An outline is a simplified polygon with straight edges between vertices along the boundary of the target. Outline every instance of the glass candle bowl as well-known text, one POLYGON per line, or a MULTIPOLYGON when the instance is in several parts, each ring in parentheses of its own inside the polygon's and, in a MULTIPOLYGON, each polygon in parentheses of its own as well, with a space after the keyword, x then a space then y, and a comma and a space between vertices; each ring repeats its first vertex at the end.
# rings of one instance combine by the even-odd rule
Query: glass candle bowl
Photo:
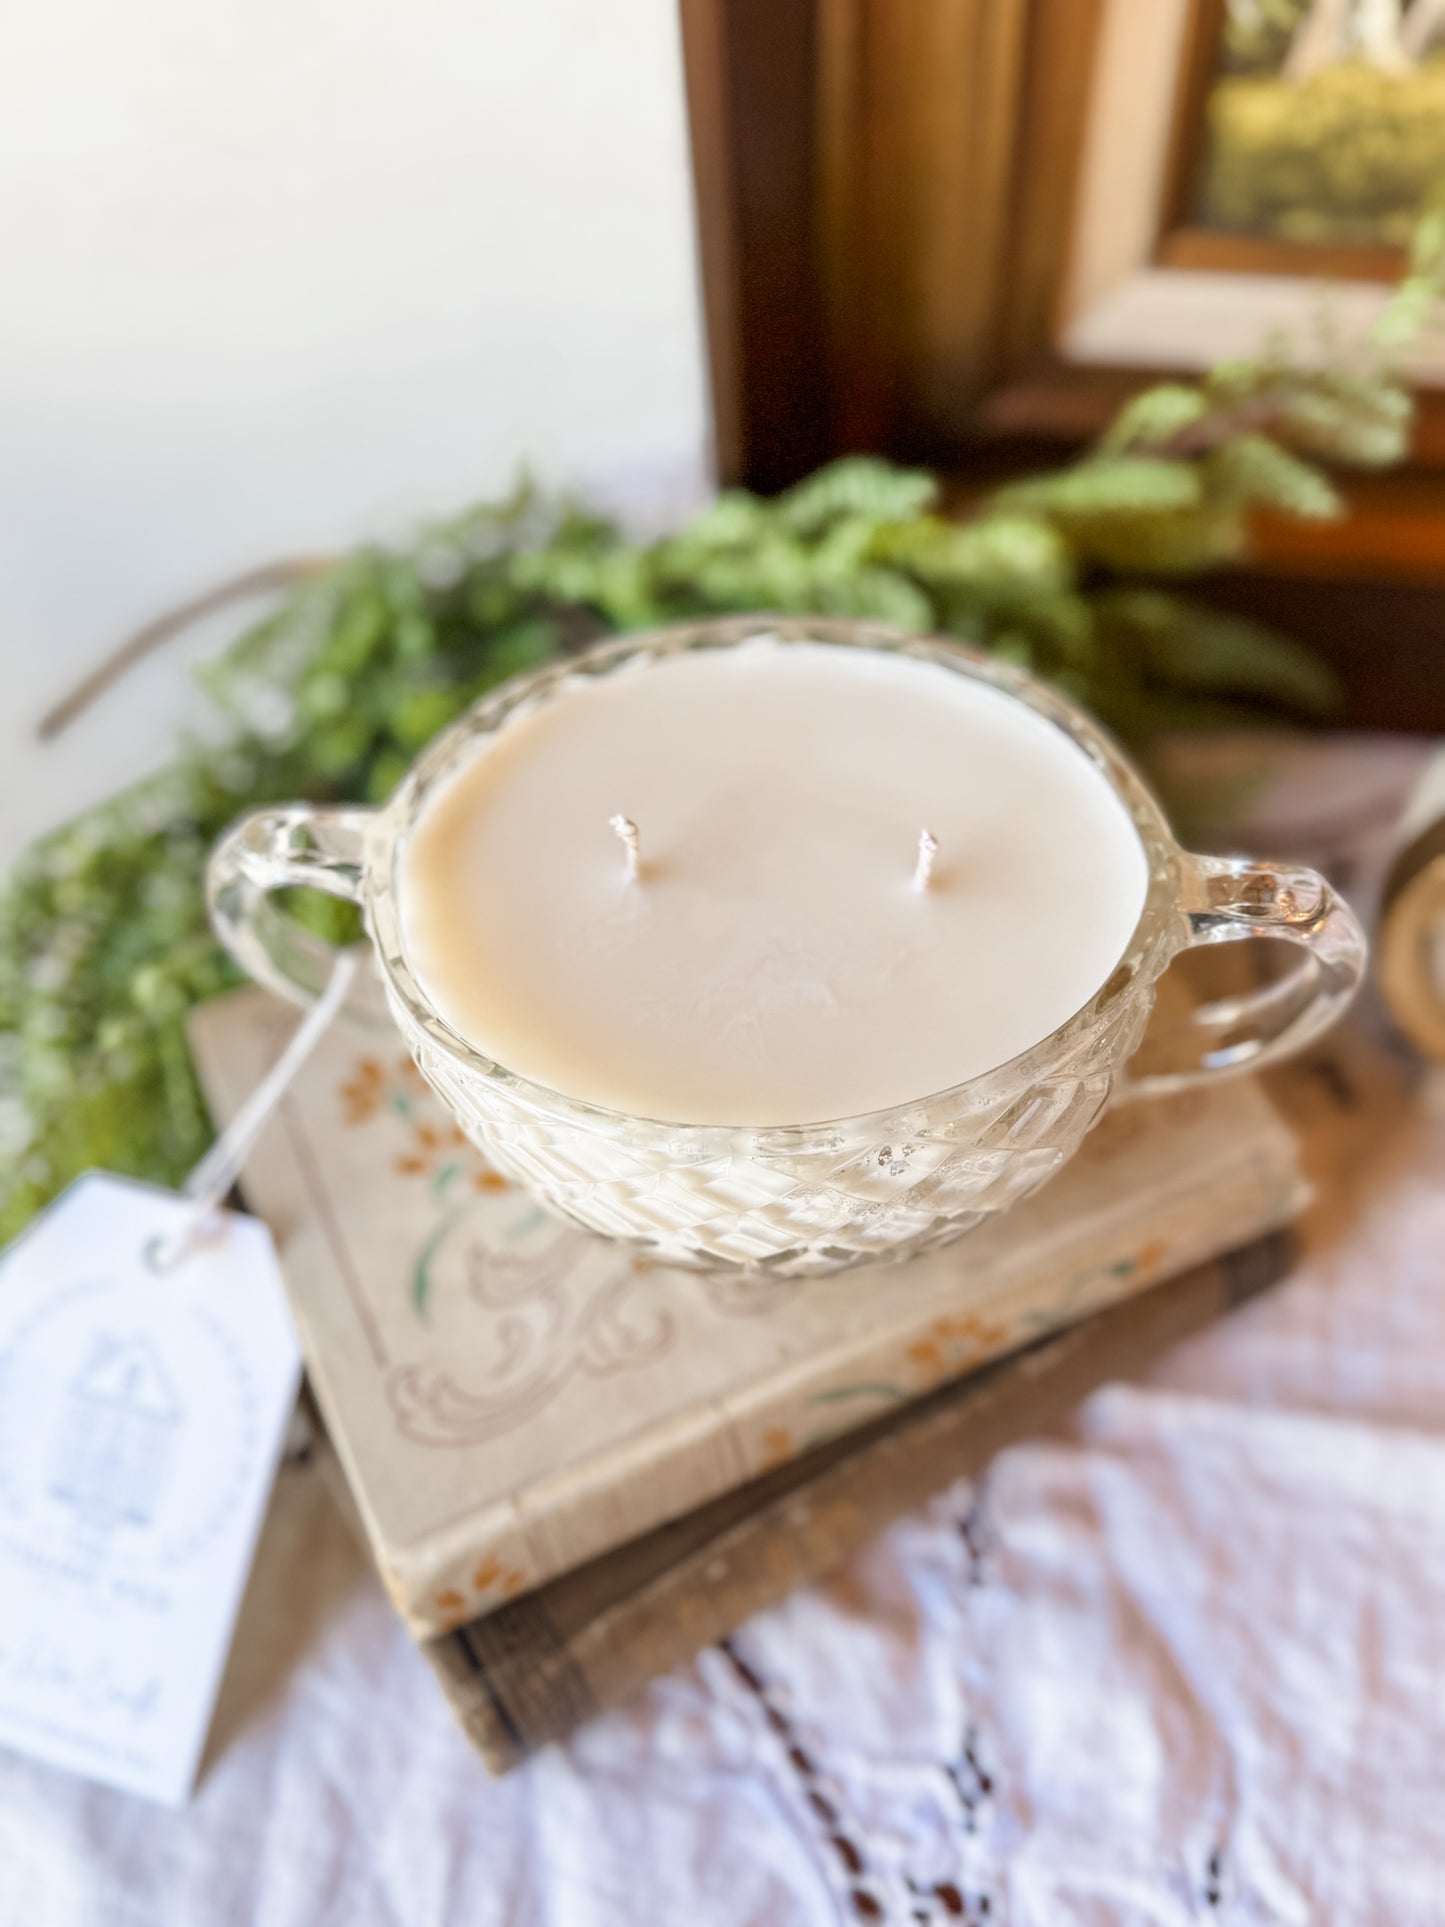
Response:
POLYGON ((460 1126, 496 1168, 529 1187, 554 1210, 592 1231, 628 1241, 663 1263, 803 1276, 909 1255, 952 1239, 1031 1194, 1071 1156, 1112 1096, 1169 1090, 1272 1063, 1305 1045, 1337 1017, 1364 973, 1365 941, 1351 910, 1314 871, 1186 854, 1175 842, 1152 795, 1115 744, 1091 718, 1024 673, 964 647, 845 619, 744 617, 686 624, 608 643, 496 689, 428 746, 384 809, 281 806, 244 817, 215 848, 208 877, 212 916, 221 939, 244 970, 280 994, 303 1002, 320 993, 334 963, 332 952, 279 910, 270 893, 301 884, 359 903, 393 1017, 417 1064, 460 1126), (993 1071, 880 1112, 787 1127, 691 1126, 605 1109, 538 1085, 485 1056, 443 1022, 408 965, 396 900, 399 855, 430 794, 524 706, 546 702, 578 678, 605 677, 679 650, 734 648, 764 633, 799 648, 817 642, 910 655, 983 682, 1021 702, 1068 736, 1102 773, 1128 811, 1148 863, 1148 893, 1130 941, 1106 983, 1065 1023, 993 1071), (1173 1046, 1177 1069, 1131 1080, 1126 1065, 1143 1038, 1161 973, 1184 948, 1259 936, 1283 940, 1297 950, 1296 967, 1260 991, 1200 1007, 1173 1046))

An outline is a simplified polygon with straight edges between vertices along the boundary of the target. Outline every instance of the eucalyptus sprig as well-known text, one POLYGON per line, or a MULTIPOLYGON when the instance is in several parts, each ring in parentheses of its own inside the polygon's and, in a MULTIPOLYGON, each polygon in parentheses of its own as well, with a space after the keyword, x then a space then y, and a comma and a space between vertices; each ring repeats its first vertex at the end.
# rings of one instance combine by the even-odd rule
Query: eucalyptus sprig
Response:
POLYGON ((1278 337, 1255 359, 1224 361, 1198 382, 1165 382, 1134 396, 1088 456, 1063 472, 1016 484, 999 499, 1013 509, 1046 516, 1065 533, 1078 559, 1122 573, 1190 574, 1241 558, 1247 551, 1251 515, 1262 509, 1303 519, 1332 519, 1344 513, 1344 502, 1324 466, 1377 469, 1395 464, 1407 454, 1416 408, 1401 360, 1432 324, 1445 288, 1445 201, 1426 209, 1415 231, 1407 273, 1362 341, 1352 347, 1339 341, 1325 312, 1319 339, 1306 347, 1278 337))
MULTIPOLYGON (((202 876, 210 843, 242 809, 287 796, 383 801, 419 747, 489 686, 608 632, 712 613, 764 610, 862 616, 957 636, 1030 667, 1094 708, 1137 745, 1161 729, 1234 719, 1265 702, 1286 713, 1325 714, 1335 695, 1330 671, 1298 643, 1180 596, 1176 580, 1243 553, 1254 508, 1307 517, 1339 513, 1340 503, 1322 464, 1386 465, 1405 451, 1413 405, 1393 360, 1432 317, 1445 265, 1445 214, 1422 222, 1412 268, 1363 354, 1302 356, 1276 344, 1257 361, 1223 366, 1197 383, 1165 382, 1132 400, 1097 446, 1063 470, 1001 489, 968 521, 942 515, 933 477, 858 456, 837 462, 771 501, 730 490, 676 534, 637 544, 612 522, 530 488, 425 531, 405 549, 366 548, 306 580, 205 674, 219 726, 159 775, 46 838, 20 861, 0 898, 0 1241, 14 1234, 71 1177, 92 1164, 175 1183, 204 1150, 210 1130, 186 1049, 187 1012, 236 978, 206 925, 202 876)), ((326 935, 349 934, 348 908, 309 895, 298 907, 326 935)))

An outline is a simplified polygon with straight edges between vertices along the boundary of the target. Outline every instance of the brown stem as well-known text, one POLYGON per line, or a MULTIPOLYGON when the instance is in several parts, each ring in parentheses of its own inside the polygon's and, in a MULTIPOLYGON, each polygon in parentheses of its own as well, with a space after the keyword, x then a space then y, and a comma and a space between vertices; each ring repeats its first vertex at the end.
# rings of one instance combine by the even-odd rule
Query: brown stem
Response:
POLYGON ((1146 444, 1143 453, 1166 457, 1181 457, 1208 453, 1243 433, 1257 432, 1271 427, 1282 413, 1283 397, 1278 389, 1251 396, 1243 401, 1218 408, 1152 444, 1146 444))
POLYGON ((54 739, 122 677, 159 646, 205 616, 243 598, 289 587, 334 567, 335 557, 318 555, 283 558, 243 572, 166 611, 137 630, 90 671, 41 717, 35 732, 41 741, 54 739))

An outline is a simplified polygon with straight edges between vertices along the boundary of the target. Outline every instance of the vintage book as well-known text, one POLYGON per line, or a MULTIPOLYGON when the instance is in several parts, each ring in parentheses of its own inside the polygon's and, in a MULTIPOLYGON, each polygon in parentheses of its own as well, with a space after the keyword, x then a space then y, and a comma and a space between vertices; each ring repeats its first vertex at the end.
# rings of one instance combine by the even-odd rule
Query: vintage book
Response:
MULTIPOLYGON (((1079 1156, 1039 1196, 953 1245, 908 1263, 799 1283, 667 1271, 558 1222, 488 1169, 454 1129, 409 1062, 369 974, 286 1098, 244 1173, 245 1197, 274 1229, 316 1397, 352 1489, 384 1583, 411 1631, 422 1637, 449 1630, 1057 1328, 1288 1222, 1305 1197, 1295 1143, 1262 1094, 1247 1082, 1113 1112, 1091 1135, 1079 1156)), ((232 1114, 280 1049, 297 1016, 263 992, 243 989, 196 1013, 191 1046, 217 1120, 232 1114)))
MULTIPOLYGON (((1161 1284, 784 1466, 423 1646, 464 1729, 492 1771, 501 1772, 601 1712, 624 1703, 649 1683, 796 1588, 823 1577, 878 1532, 954 1478, 977 1471, 1000 1449, 1048 1426, 1099 1384, 1143 1369, 1166 1348, 1273 1284, 1289 1267, 1291 1235, 1281 1231, 1161 1284)), ((356 1518, 339 1465, 322 1457, 343 1508, 356 1518)))

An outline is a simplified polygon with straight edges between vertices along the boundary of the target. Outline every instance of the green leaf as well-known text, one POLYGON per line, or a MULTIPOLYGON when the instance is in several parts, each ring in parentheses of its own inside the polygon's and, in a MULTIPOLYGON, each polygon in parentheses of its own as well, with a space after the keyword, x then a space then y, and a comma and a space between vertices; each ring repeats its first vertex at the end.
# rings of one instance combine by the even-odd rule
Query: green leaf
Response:
POLYGON ((924 632, 933 626, 933 607, 925 593, 902 575, 884 568, 864 568, 852 577, 823 585, 817 604, 822 613, 851 616, 887 623, 901 628, 924 632))
POLYGON ((1372 330, 1373 343, 1379 348, 1397 353, 1417 341, 1429 325, 1445 292, 1445 187, 1438 190, 1416 222, 1411 242, 1408 271, 1372 330))
POLYGON ((1147 591, 1114 591, 1099 600, 1099 620, 1110 645, 1127 649, 1147 682, 1193 693, 1261 699, 1307 715, 1328 716, 1338 708, 1341 692, 1335 673, 1315 653, 1263 624, 1173 596, 1147 591))
POLYGON ((1269 508, 1304 519, 1333 519, 1344 513, 1341 498, 1321 471, 1262 434, 1245 434, 1213 451, 1203 462, 1209 492, 1237 504, 1269 508))
POLYGON ((814 536, 844 517, 858 517, 873 523, 907 520, 930 506, 937 497, 937 480, 928 472, 900 469, 870 456, 850 456, 831 463, 783 494, 776 503, 776 513, 783 526, 799 536, 814 536))
POLYGON ((1205 417, 1209 411, 1208 399, 1200 388, 1176 383, 1165 383, 1147 389, 1127 402, 1100 441, 1099 448, 1113 454, 1138 448, 1142 444, 1156 444, 1165 442, 1205 417))
POLYGON ((942 593, 966 592, 989 603, 1008 605, 1066 591, 1072 584, 1074 573, 1071 549, 1059 531, 1041 516, 997 511, 965 524, 929 515, 878 533, 873 554, 913 574, 925 588, 942 593))
POLYGON ((414 752, 436 735, 453 719, 459 708, 458 696, 452 690, 441 688, 422 688, 410 692, 397 704, 390 717, 391 734, 401 750, 414 752))
POLYGON ((1286 398, 1281 411, 1282 430, 1294 446, 1321 459, 1352 466, 1379 467, 1396 463, 1407 454, 1415 409, 1413 397, 1398 383, 1384 377, 1352 378, 1337 374, 1300 387, 1286 398))
POLYGON ((742 490, 725 490, 683 530, 660 545, 658 554, 679 571, 684 571, 710 555, 746 547, 771 533, 777 517, 775 506, 742 490))
POLYGON ((325 647, 318 656, 318 666, 340 674, 353 674, 367 664, 380 648, 387 634, 390 612, 376 581, 366 581, 343 600, 325 647))
POLYGON ((1275 386, 1280 376, 1280 364, 1272 358, 1255 357, 1225 360, 1214 365, 1203 378, 1203 391, 1213 405, 1235 406, 1275 386))
POLYGON ((1130 516, 1115 514, 1074 518, 1066 525, 1080 556, 1122 575, 1195 575, 1239 558, 1247 547, 1247 525, 1237 505, 1208 501, 1192 509, 1130 516))
POLYGON ((1188 461, 1137 455, 1096 455, 1058 474, 1012 484, 999 491, 994 499, 997 507, 1008 511, 1050 515, 1063 519, 1112 515, 1166 514, 1198 507, 1203 493, 1197 471, 1188 461))

